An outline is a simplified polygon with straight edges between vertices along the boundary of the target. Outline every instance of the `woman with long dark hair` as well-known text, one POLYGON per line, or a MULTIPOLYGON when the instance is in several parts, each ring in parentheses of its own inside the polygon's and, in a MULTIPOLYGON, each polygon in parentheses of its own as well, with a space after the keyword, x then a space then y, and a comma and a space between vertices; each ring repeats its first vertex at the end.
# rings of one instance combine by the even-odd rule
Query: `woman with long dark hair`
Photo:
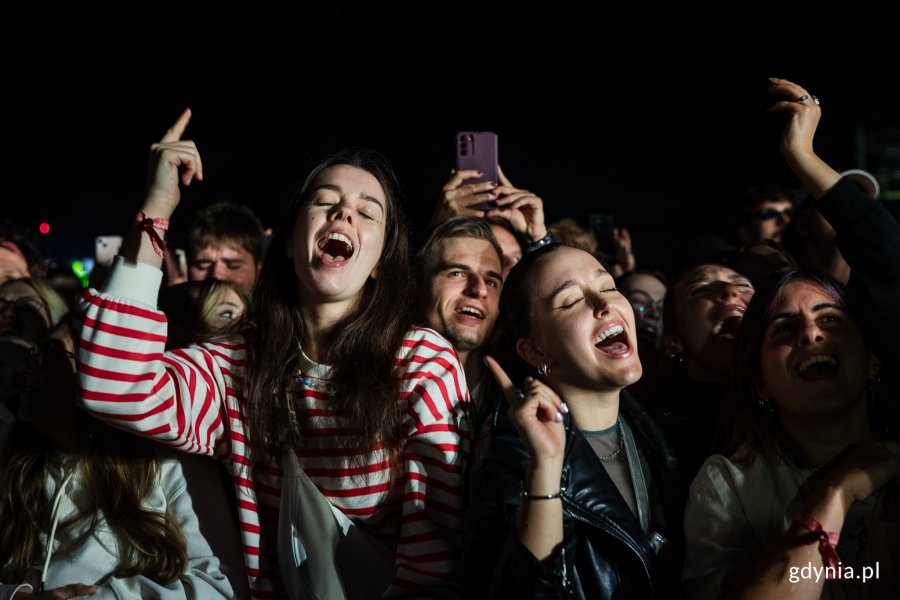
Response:
POLYGON ((875 571, 879 566, 900 561, 898 518, 900 463, 896 393, 900 323, 896 310, 900 297, 900 226, 887 210, 823 161, 813 150, 813 138, 821 113, 821 102, 807 90, 785 79, 770 79, 770 92, 780 97, 770 110, 788 116, 780 144, 783 155, 837 235, 837 243, 851 268, 847 289, 826 274, 789 268, 775 272, 760 287, 749 306, 738 336, 738 358, 726 420, 729 442, 722 455, 710 456, 693 482, 685 519, 687 558, 683 581, 692 598, 852 597, 897 598, 900 584, 894 569, 875 571))
POLYGON ((888 571, 866 585, 856 578, 847 576, 847 568, 861 576, 864 567, 898 563, 900 551, 895 545, 898 495, 889 484, 900 481, 900 444, 893 440, 897 428, 889 406, 880 405, 874 380, 881 366, 848 309, 842 286, 830 277, 790 267, 775 272, 762 284, 747 311, 738 339, 738 363, 727 420, 732 433, 725 454, 709 457, 692 485, 685 520, 688 554, 684 583, 693 598, 718 598, 723 593, 745 598, 798 597, 896 597, 898 581, 888 571), (821 573, 830 566, 830 577, 799 577, 799 568, 811 565, 821 573))
POLYGON ((179 200, 178 183, 202 178, 202 165, 193 142, 179 140, 190 116, 188 111, 152 150, 151 180, 133 237, 115 266, 104 294, 92 293, 85 299, 82 388, 85 405, 100 418, 182 449, 225 459, 234 479, 250 584, 256 596, 316 594, 320 597, 354 596, 357 586, 370 595, 453 595, 461 521, 461 474, 465 451, 464 412, 468 398, 463 370, 452 347, 432 330, 411 328, 407 307, 410 286, 408 241, 395 178, 387 159, 372 150, 352 149, 329 156, 314 169, 289 204, 269 250, 237 338, 164 353, 165 318, 152 307, 160 275, 159 238, 179 200), (343 560, 349 544, 357 558, 343 560))

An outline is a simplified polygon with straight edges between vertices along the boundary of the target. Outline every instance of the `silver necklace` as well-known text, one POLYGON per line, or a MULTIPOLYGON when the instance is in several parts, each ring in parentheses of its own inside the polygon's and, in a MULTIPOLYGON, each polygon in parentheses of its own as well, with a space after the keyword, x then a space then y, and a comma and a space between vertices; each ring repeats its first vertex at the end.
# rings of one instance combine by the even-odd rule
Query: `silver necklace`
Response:
POLYGON ((624 448, 624 436, 620 425, 618 428, 619 437, 618 435, 618 447, 611 453, 605 456, 598 456, 599 460, 606 461, 611 460, 620 454, 624 448))

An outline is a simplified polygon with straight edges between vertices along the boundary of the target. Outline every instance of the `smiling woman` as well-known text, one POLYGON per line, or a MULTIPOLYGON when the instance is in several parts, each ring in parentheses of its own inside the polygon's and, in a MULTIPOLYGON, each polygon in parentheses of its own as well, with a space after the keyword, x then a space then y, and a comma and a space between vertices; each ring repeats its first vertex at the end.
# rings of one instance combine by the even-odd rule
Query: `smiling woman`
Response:
MULTIPOLYGON (((788 267, 773 274, 762 285, 748 308, 738 340, 738 364, 730 406, 731 442, 725 454, 708 458, 692 486, 685 522, 689 550, 684 582, 695 598, 714 598, 725 590, 772 597, 770 585, 783 580, 784 565, 829 564, 825 553, 820 558, 812 528, 840 534, 840 542, 833 542, 843 565, 858 571, 881 561, 895 563, 898 557, 890 539, 898 533, 891 506, 897 494, 885 485, 900 476, 900 444, 890 440, 889 420, 872 395, 870 380, 878 373, 879 364, 848 309, 840 283, 828 277, 788 267), (766 551, 774 543, 778 551, 766 551)), ((843 593, 859 584, 836 582, 825 585, 827 594, 843 593)), ((899 582, 887 577, 875 585, 886 592, 899 582)), ((817 596, 824 591, 819 582, 804 582, 817 596)), ((895 593, 879 593, 869 597, 895 597, 895 593)))
POLYGON ((675 460, 664 437, 648 414, 622 390, 641 377, 634 318, 629 302, 616 288, 611 275, 586 251, 552 244, 527 255, 511 271, 500 298, 505 329, 520 356, 538 376, 525 377, 520 390, 494 360, 489 363, 506 399, 492 415, 489 445, 473 471, 472 537, 467 540, 466 572, 470 598, 591 598, 679 596, 681 514, 674 502, 678 497, 673 470, 675 460))
POLYGON ((82 395, 87 408, 103 419, 184 450, 224 459, 235 483, 248 578, 254 596, 329 597, 456 595, 458 586, 455 577, 461 531, 461 489, 467 445, 465 413, 469 402, 465 376, 453 347, 431 329, 411 328, 406 290, 410 285, 407 233, 399 202, 399 187, 388 159, 370 149, 347 149, 323 159, 290 201, 268 251, 251 301, 231 340, 162 352, 166 340, 165 319, 153 306, 161 261, 151 242, 179 202, 179 185, 202 179, 202 165, 194 143, 180 139, 191 113, 187 112, 151 151, 150 184, 145 199, 141 218, 103 293, 94 291, 84 303, 82 395))
POLYGON ((807 90, 787 80, 770 79, 769 92, 780 97, 769 110, 788 116, 780 144, 783 155, 837 235, 838 244, 852 270, 846 289, 828 276, 791 267, 777 271, 761 284, 746 312, 737 341, 737 361, 729 410, 730 442, 723 455, 710 456, 692 484, 685 522, 688 543, 684 582, 692 598, 835 598, 894 598, 900 596, 900 578, 894 569, 869 582, 859 576, 867 569, 900 561, 897 483, 900 479, 900 420, 897 415, 898 345, 900 326, 896 310, 900 285, 900 227, 887 211, 817 156, 811 147, 822 108, 807 90), (818 570, 819 577, 797 576, 802 567, 818 570), (832 577, 820 576, 828 568, 832 577))

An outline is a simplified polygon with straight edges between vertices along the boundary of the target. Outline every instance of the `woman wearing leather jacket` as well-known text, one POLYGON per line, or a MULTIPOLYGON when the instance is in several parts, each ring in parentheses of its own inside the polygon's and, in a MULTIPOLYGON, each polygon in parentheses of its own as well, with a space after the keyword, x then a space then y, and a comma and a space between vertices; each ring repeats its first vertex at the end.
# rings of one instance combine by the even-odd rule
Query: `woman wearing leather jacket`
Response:
POLYGON ((545 598, 680 597, 681 515, 677 499, 681 498, 674 475, 675 461, 665 439, 648 414, 622 391, 641 377, 633 312, 627 299, 616 290, 612 276, 586 251, 552 244, 529 254, 510 272, 500 300, 505 330, 517 353, 538 376, 514 377, 523 384, 518 388, 495 359, 486 359, 505 396, 489 421, 489 441, 482 443, 473 470, 465 563, 467 598, 545 598))

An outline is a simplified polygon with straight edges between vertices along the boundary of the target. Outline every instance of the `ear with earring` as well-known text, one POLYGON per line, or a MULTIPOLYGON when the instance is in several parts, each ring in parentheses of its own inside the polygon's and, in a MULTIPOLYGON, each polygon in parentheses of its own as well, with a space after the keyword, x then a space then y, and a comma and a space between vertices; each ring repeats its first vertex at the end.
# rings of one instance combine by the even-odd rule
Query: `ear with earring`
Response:
POLYGON ((770 418, 774 415, 775 409, 774 403, 764 390, 756 390, 755 395, 759 409, 764 413, 767 418, 770 418))
POLYGON ((516 342, 516 350, 521 357, 532 366, 536 366, 538 374, 546 378, 550 376, 550 362, 545 354, 528 338, 522 338, 516 342))

